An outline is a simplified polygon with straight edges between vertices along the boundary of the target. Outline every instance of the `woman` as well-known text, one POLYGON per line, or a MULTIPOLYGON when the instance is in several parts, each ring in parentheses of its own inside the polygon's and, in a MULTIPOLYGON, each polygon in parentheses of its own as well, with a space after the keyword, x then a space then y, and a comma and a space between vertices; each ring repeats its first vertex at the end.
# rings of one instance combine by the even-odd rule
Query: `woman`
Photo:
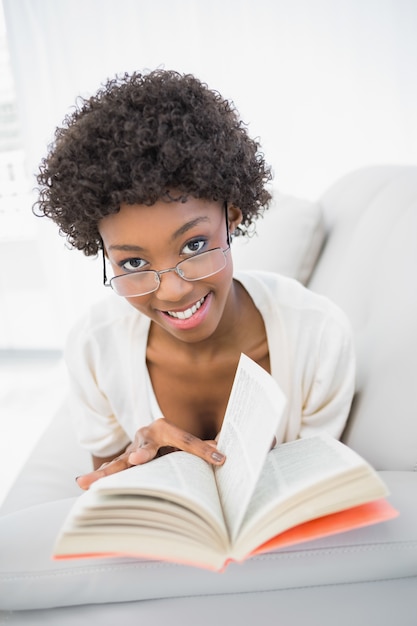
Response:
POLYGON ((275 377, 288 397, 283 433, 277 433, 278 443, 324 430, 339 438, 345 423, 353 395, 354 363, 350 330, 344 315, 333 304, 292 280, 274 274, 249 272, 233 277, 231 237, 249 234, 257 217, 267 208, 271 196, 265 187, 271 178, 270 170, 231 103, 192 76, 160 70, 110 80, 95 96, 83 102, 56 132, 56 141, 41 166, 38 181, 41 187, 38 211, 54 220, 72 245, 88 255, 103 254, 104 281, 119 297, 96 306, 70 333, 66 354, 72 385, 72 406, 81 444, 87 447, 93 456, 94 471, 77 479, 84 490, 100 477, 145 462, 174 449, 186 450, 217 466, 226 460, 214 442, 221 426, 240 353, 245 353, 275 377))

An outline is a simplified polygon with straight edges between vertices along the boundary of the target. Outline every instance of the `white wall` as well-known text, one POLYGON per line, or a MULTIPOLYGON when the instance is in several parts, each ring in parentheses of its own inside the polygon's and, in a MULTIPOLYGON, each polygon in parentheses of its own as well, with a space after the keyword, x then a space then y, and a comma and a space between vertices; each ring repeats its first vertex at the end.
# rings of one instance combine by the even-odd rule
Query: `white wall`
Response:
MULTIPOLYGON (((286 193, 315 199, 331 182, 351 169, 374 163, 417 163, 417 0, 130 0, 3 0, 30 175, 34 173, 52 135, 78 95, 89 95, 108 77, 121 72, 160 66, 193 73, 236 103, 252 134, 260 138, 268 161, 273 165, 276 186, 286 193)), ((85 306, 100 293, 100 267, 77 252, 68 252, 52 226, 38 225, 38 267, 45 275, 51 297, 44 313, 46 330, 38 333, 39 342, 62 343, 67 327, 85 306)), ((32 315, 27 315, 24 324, 30 327, 32 315)))

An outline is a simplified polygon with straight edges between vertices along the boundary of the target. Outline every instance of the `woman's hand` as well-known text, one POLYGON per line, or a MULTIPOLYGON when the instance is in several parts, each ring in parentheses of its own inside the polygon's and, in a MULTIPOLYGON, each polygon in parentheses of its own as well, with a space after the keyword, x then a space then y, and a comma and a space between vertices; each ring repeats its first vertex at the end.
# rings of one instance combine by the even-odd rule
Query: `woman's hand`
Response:
POLYGON ((205 460, 209 463, 217 466, 224 464, 225 456, 218 451, 215 441, 204 441, 170 423, 166 419, 162 418, 157 420, 150 425, 140 429, 136 433, 134 442, 130 444, 123 453, 110 461, 104 463, 97 469, 87 474, 77 477, 77 483, 83 489, 88 489, 92 483, 100 478, 123 470, 133 466, 146 463, 158 456, 177 450, 187 451, 205 460))

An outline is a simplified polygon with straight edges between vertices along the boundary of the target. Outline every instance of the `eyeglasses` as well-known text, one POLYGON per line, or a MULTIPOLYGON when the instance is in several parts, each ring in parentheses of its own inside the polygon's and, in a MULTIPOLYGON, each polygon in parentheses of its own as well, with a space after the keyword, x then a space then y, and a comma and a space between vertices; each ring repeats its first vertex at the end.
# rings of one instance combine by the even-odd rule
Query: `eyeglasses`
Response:
POLYGON ((170 272, 175 272, 179 277, 188 282, 192 282, 205 279, 218 273, 225 268, 227 261, 226 254, 230 249, 230 239, 227 221, 227 206, 225 202, 227 233, 227 242, 228 246, 224 249, 219 247, 190 257, 181 261, 174 267, 158 271, 156 270, 148 270, 131 272, 115 276, 107 282, 105 253, 103 248, 103 282, 104 286, 112 288, 116 294, 125 297, 143 296, 151 293, 157 290, 161 283, 161 275, 170 272))
POLYGON ((112 287, 116 294, 125 297, 143 296, 155 291, 159 288, 161 281, 161 275, 170 272, 174 272, 181 278, 186 281, 191 282, 201 280, 214 275, 223 270, 226 265, 226 253, 230 250, 230 246, 225 249, 217 248, 196 255, 181 261, 174 267, 167 269, 158 271, 154 270, 147 270, 123 274, 114 277, 107 283, 107 278, 104 279, 104 286, 108 287, 112 287))

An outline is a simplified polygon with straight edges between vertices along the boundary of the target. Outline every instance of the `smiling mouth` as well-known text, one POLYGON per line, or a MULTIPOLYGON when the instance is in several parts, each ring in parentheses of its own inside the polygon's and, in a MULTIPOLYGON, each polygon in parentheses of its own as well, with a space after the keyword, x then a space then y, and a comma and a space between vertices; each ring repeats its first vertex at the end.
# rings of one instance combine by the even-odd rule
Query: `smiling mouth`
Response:
POLYGON ((204 296, 191 307, 183 311, 166 311, 165 313, 171 317, 177 319, 188 319, 194 315, 198 310, 204 302, 207 296, 204 296))

